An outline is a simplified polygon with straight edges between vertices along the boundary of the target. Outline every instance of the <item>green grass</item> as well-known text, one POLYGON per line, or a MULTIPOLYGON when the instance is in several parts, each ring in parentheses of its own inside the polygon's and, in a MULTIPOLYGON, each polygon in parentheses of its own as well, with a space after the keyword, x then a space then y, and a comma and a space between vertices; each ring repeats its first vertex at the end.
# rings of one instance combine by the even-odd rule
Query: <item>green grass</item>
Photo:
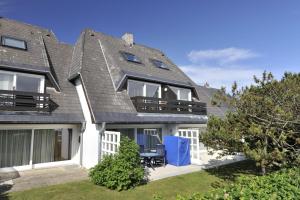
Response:
POLYGON ((76 182, 34 189, 21 192, 10 193, 7 197, 3 198, 14 200, 23 200, 27 199, 34 200, 43 200, 60 199, 67 200, 90 199, 90 200, 97 199, 109 200, 114 199, 130 200, 139 199, 147 200, 149 199, 153 200, 153 195, 160 195, 167 199, 175 199, 177 194, 185 195, 190 194, 195 192, 204 193, 221 184, 227 184, 235 179, 238 174, 244 173, 242 174, 249 173, 250 174, 255 173, 255 166, 250 161, 244 161, 237 163, 225 166, 204 171, 197 172, 152 182, 135 188, 131 190, 119 192, 106 189, 106 188, 94 185, 88 181, 76 182))

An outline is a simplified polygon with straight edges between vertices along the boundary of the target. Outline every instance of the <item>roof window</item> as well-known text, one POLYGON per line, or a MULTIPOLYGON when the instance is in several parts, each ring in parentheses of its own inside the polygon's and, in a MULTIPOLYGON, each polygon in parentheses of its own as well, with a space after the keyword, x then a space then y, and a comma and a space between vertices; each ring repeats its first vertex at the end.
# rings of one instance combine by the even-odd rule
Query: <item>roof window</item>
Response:
POLYGON ((169 70, 169 67, 163 62, 159 60, 151 59, 152 62, 156 67, 169 70))
POLYGON ((140 59, 136 55, 126 52, 122 52, 122 54, 127 61, 136 63, 140 63, 141 64, 142 63, 140 59))
POLYGON ((1 45, 4 46, 14 48, 25 50, 27 50, 27 45, 25 41, 23 40, 13 38, 5 36, 2 36, 1 39, 1 45))

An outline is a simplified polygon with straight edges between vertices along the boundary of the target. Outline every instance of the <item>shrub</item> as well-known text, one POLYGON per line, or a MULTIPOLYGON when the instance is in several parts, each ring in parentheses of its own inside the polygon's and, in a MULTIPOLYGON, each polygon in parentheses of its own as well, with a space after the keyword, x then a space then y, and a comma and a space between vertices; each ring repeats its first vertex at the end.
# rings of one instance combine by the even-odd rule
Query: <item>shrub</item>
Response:
MULTIPOLYGON (((286 200, 290 200, 299 199, 300 195, 300 168, 293 168, 289 169, 284 169, 265 176, 242 176, 238 178, 236 182, 227 186, 212 191, 205 194, 195 193, 189 196, 177 196, 176 200, 238 200, 242 199, 249 200, 254 200, 258 199, 267 200, 275 200, 279 199, 286 200)), ((160 196, 159 200, 164 200, 160 196)))
POLYGON ((242 176, 238 179, 236 183, 230 185, 222 189, 218 189, 210 194, 206 195, 203 199, 216 199, 220 200, 225 199, 229 200, 234 199, 269 199, 273 200, 278 199, 290 200, 300 198, 300 168, 292 168, 290 169, 284 169, 266 176, 242 176))
POLYGON ((139 149, 138 145, 133 141, 126 137, 122 137, 121 140, 119 149, 118 153, 114 155, 104 156, 103 160, 99 164, 92 168, 89 174, 91 180, 94 184, 104 186, 110 189, 117 190, 122 191, 120 190, 125 190, 129 189, 138 185, 143 181, 145 174, 144 170, 140 164, 139 149))

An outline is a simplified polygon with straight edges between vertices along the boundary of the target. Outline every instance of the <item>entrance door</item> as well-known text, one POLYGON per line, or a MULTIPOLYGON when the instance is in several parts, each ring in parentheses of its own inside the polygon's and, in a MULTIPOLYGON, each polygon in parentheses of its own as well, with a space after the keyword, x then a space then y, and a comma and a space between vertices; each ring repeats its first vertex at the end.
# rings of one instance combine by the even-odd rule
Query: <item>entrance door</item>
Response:
POLYGON ((191 163, 194 164, 201 164, 200 153, 199 135, 199 130, 197 129, 179 129, 177 135, 177 136, 186 138, 190 139, 190 149, 191 163))
POLYGON ((110 131, 105 131, 103 135, 102 134, 101 147, 101 159, 102 159, 104 155, 108 155, 115 154, 118 150, 118 148, 120 144, 120 132, 110 131))

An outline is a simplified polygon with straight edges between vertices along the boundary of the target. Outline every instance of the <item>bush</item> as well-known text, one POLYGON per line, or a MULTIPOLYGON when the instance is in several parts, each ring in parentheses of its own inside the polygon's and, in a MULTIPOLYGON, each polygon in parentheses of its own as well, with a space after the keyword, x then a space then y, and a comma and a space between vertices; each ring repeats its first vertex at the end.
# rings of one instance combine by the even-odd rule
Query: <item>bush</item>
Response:
MULTIPOLYGON (((238 178, 236 182, 227 186, 211 191, 204 195, 199 193, 195 193, 190 196, 177 196, 176 200, 240 200, 238 199, 253 200, 259 199, 266 200, 275 200, 279 199, 286 200, 290 200, 299 199, 300 195, 300 168, 293 168, 289 169, 284 169, 265 176, 242 176, 238 178)), ((155 199, 163 200, 163 198, 161 197, 155 199)))
POLYGON ((300 168, 293 168, 289 169, 284 169, 266 176, 242 176, 238 179, 236 183, 228 186, 223 189, 216 190, 210 194, 206 195, 203 199, 216 199, 220 200, 227 199, 225 200, 242 199, 269 199, 273 200, 282 199, 286 200, 299 199, 300 195, 300 168))
POLYGON ((110 189, 122 191, 120 190, 126 190, 134 187, 138 185, 143 181, 145 174, 144 170, 140 164, 139 149, 138 145, 133 141, 126 137, 122 137, 121 140, 119 149, 118 153, 114 155, 104 156, 103 160, 99 164, 92 168, 89 174, 91 180, 94 184, 104 186, 110 189))

